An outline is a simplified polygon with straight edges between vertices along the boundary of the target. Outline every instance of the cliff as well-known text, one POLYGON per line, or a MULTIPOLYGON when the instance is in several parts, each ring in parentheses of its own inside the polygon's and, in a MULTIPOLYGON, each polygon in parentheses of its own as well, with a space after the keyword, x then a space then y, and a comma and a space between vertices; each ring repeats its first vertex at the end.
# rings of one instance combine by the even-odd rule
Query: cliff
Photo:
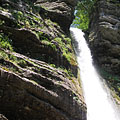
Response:
POLYGON ((93 9, 92 13, 90 17, 90 21, 89 30, 90 31, 89 38, 89 43, 93 56, 93 58, 99 70, 99 71, 106 80, 111 88, 115 90, 118 96, 114 96, 119 100, 120 100, 120 73, 120 50, 120 1, 118 0, 100 0, 98 1, 97 1, 93 9))
POLYGON ((72 21, 74 17, 74 9, 77 3, 76 0, 16 0, 0 0, 0 114, 0 119, 5 120, 69 120, 86 120, 86 106, 84 102, 77 64, 76 60, 69 35, 69 28, 72 21))

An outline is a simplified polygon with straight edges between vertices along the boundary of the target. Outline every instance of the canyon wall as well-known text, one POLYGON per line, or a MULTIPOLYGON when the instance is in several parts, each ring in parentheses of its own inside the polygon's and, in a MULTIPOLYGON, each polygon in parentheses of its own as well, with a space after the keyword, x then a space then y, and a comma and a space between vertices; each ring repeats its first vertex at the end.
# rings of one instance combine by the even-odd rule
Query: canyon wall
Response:
POLYGON ((99 71, 106 80, 107 80, 108 84, 114 88, 118 95, 119 97, 120 93, 120 71, 120 1, 118 0, 97 0, 95 4, 90 16, 90 20, 89 31, 90 31, 89 38, 89 45, 91 49, 94 61, 96 66, 98 67, 99 71))
POLYGON ((0 112, 1 114, 0 119, 4 120, 8 119, 9 120, 86 120, 86 105, 84 102, 77 63, 73 48, 72 49, 71 39, 69 33, 69 29, 74 17, 73 13, 77 2, 76 0, 1 0, 0 3, 0 112))

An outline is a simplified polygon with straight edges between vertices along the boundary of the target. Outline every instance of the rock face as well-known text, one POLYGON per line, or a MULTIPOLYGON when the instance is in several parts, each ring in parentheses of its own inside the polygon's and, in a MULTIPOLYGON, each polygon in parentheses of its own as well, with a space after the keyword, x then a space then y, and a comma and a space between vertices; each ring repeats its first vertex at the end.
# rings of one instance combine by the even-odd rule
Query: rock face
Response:
MULTIPOLYGON (((12 39, 13 43, 12 43, 14 47, 15 51, 36 59, 43 60, 50 63, 50 64, 54 64, 58 67, 61 66, 67 69, 71 69, 72 73, 77 75, 77 66, 75 58, 73 52, 74 52, 71 48, 71 41, 68 37, 66 33, 70 32, 68 30, 73 19, 73 15, 75 4, 76 6, 75 1, 73 5, 74 6, 69 7, 69 2, 65 1, 65 2, 61 1, 61 2, 59 0, 59 3, 63 2, 69 9, 70 10, 65 12, 67 13, 71 12, 71 16, 69 16, 70 21, 68 20, 68 16, 64 17, 63 21, 68 21, 69 25, 63 22, 59 25, 58 26, 58 22, 62 20, 58 19, 58 21, 52 22, 51 13, 47 12, 48 7, 44 7, 49 1, 44 2, 44 5, 42 1, 36 2, 38 1, 28 2, 29 1, 23 2, 11 2, 15 0, 8 1, 10 0, 2 0, 1 3, 2 8, 1 9, 0 14, 0 18, 4 21, 0 21, 4 23, 0 26, 0 28, 5 34, 9 34, 10 39, 12 39), (6 11, 10 9, 7 5, 11 6, 11 11, 6 11), (63 29, 62 25, 67 29, 63 29)), ((61 7, 59 8, 54 8, 56 12, 55 14, 57 20, 57 11, 61 11, 61 7)), ((56 3, 56 5, 58 1, 54 1, 54 4, 52 1, 51 6, 56 3)), ((58 13, 60 14, 60 18, 62 18, 63 13, 58 13)))
POLYGON ((96 63, 102 68, 111 73, 118 74, 120 73, 120 36, 120 1, 118 0, 101 0, 97 2, 95 6, 96 6, 92 13, 91 17, 90 30, 89 40, 91 51, 92 49, 93 57, 96 63))
POLYGON ((79 83, 75 83, 76 85, 77 86, 73 86, 71 81, 61 72, 56 69, 51 67, 45 63, 43 62, 31 59, 19 54, 10 53, 10 54, 16 56, 18 60, 19 59, 24 59, 26 62, 23 67, 17 66, 9 61, 1 60, 6 66, 10 66, 15 69, 16 72, 12 72, 7 69, 3 68, 5 67, 0 68, 0 112, 5 115, 11 120, 42 120, 85 120, 86 110, 84 102, 82 99, 81 95, 73 92, 77 90, 75 87, 79 88, 79 83))
POLYGON ((74 10, 77 3, 77 0, 48 0, 47 2, 44 0, 37 0, 36 3, 37 6, 40 6, 45 10, 41 11, 41 14, 45 12, 47 15, 48 13, 47 17, 49 17, 52 21, 56 22, 61 26, 63 30, 67 32, 68 31, 70 26, 72 23, 74 16, 74 10))
POLYGON ((73 17, 74 8, 77 2, 76 0, 30 0, 32 1, 24 0, 1 0, 0 3, 0 120, 64 120, 86 120, 86 105, 83 98, 81 85, 76 60, 69 35, 69 28, 74 16, 73 17), (3 117, 4 114, 7 118, 3 117))
POLYGON ((113 94, 113 96, 116 100, 116 102, 120 105, 119 100, 120 102, 120 73, 120 50, 120 1, 118 0, 101 0, 97 1, 93 10, 90 18, 91 20, 89 28, 90 32, 89 37, 89 43, 95 63, 97 66, 99 72, 106 81, 111 89, 112 90, 114 90, 115 94, 113 94))

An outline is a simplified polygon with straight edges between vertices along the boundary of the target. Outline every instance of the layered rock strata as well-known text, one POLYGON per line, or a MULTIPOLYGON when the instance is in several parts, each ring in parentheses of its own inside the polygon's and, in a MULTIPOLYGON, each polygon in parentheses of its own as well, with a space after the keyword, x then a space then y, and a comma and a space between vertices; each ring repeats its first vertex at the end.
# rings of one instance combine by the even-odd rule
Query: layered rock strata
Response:
POLYGON ((108 71, 109 72, 119 74, 120 72, 120 35, 120 1, 118 0, 101 0, 96 3, 95 8, 92 12, 91 18, 90 28, 89 26, 90 30, 89 41, 91 50, 92 50, 94 60, 104 69, 108 71))
POLYGON ((115 98, 118 104, 120 104, 119 102, 120 100, 120 73, 119 75, 120 71, 120 1, 118 0, 100 0, 96 2, 95 7, 94 7, 90 18, 90 22, 89 31, 90 31, 89 38, 89 43, 92 53, 95 64, 98 68, 98 70, 102 76, 104 78, 105 78, 109 86, 116 94, 114 94, 114 98, 115 98))
MULTIPOLYGON (((86 105, 84 102, 78 69, 76 60, 69 35, 69 28, 74 16, 73 17, 74 8, 77 2, 72 0, 30 0, 32 1, 24 0, 1 0, 0 3, 0 113, 6 116, 8 120, 86 120, 86 105)), ((0 120, 7 120, 2 116, 0 116, 0 120)))

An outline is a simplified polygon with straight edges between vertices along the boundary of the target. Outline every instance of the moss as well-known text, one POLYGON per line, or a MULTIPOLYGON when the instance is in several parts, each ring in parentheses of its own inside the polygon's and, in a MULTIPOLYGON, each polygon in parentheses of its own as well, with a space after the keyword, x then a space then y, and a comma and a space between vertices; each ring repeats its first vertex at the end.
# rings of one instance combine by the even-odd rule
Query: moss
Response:
POLYGON ((105 71, 106 70, 101 70, 100 73, 103 77, 109 81, 110 83, 115 84, 120 82, 120 77, 118 76, 105 71))
MULTIPOLYGON (((46 24, 51 27, 53 27, 53 22, 49 19, 45 19, 46 24)), ((54 24, 55 24, 55 23, 54 22, 54 24)))
POLYGON ((16 62, 19 66, 24 67, 27 65, 26 61, 22 59, 21 60, 17 60, 16 62))
POLYGON ((12 42, 12 41, 8 36, 3 33, 0 33, 0 47, 5 48, 3 49, 8 49, 12 51, 13 51, 12 42))
POLYGON ((4 53, 6 52, 0 51, 0 59, 3 59, 8 60, 9 59, 8 54, 4 53))
POLYGON ((41 6, 43 9, 48 10, 48 8, 44 6, 41 6))
POLYGON ((3 66, 0 67, 6 71, 9 71, 9 69, 5 67, 1 67, 3 66))
POLYGON ((120 101, 120 97, 119 96, 115 94, 114 97, 116 99, 116 103, 118 101, 120 101))
POLYGON ((54 64, 50 64, 50 66, 56 68, 56 65, 54 64))
MULTIPOLYGON (((60 28, 60 27, 57 23, 53 22, 48 18, 41 17, 39 14, 40 10, 41 10, 40 6, 35 6, 32 1, 26 0, 23 1, 21 1, 23 4, 25 8, 25 10, 23 9, 16 9, 9 4, 11 7, 9 10, 9 11, 15 19, 17 24, 17 26, 13 26, 9 24, 9 27, 22 28, 26 28, 33 32, 43 45, 42 44, 43 50, 45 46, 46 48, 50 48, 51 51, 56 54, 59 52, 59 54, 63 54, 60 57, 62 56, 65 61, 65 63, 71 64, 72 65, 76 65, 76 62, 73 50, 72 51, 71 39, 63 34, 63 33, 58 32, 60 28), (55 31, 55 33, 53 33, 53 35, 49 36, 49 34, 46 34, 42 32, 41 33, 42 29, 50 31, 55 31), (54 35, 57 35, 57 33, 59 37, 57 37, 53 39, 54 35)), ((42 54, 42 55, 35 57, 35 59, 42 60, 42 61, 46 61, 45 59, 47 58, 47 62, 50 64, 52 64, 54 60, 53 61, 54 57, 52 56, 47 56, 46 54, 42 54)), ((14 47, 12 45, 12 41, 13 40, 9 39, 9 36, 7 36, 6 39, 8 39, 9 43, 8 41, 5 45, 6 40, 3 45, 3 43, 2 42, 2 47, 5 49, 10 49, 8 50, 14 51, 14 47), (11 42, 9 41, 11 40, 11 42)), ((27 67, 27 63, 23 60, 20 60, 16 58, 13 59, 8 56, 8 60, 10 60, 15 63, 19 66, 23 67, 27 67)), ((72 76, 72 74, 71 70, 68 69, 71 67, 66 68, 68 67, 62 69, 68 74, 72 76), (68 70, 65 70, 66 69, 68 70)), ((3 22, 5 21, 0 21, 0 25, 7 24, 3 22)), ((53 67, 58 67, 61 65, 57 66, 57 62, 56 65, 50 65, 53 67)), ((15 0, 10 0, 17 3, 19 1, 15 0)), ((1 7, 0 9, 4 10, 8 10, 1 7)), ((64 66, 63 64, 62 66, 64 66)))
POLYGON ((55 51, 57 50, 56 47, 57 46, 49 41, 43 40, 42 39, 42 43, 50 47, 55 51))
POLYGON ((2 25, 6 22, 4 20, 0 20, 0 25, 2 25))
MULTIPOLYGON (((25 67, 27 64, 25 60, 18 58, 16 56, 9 54, 5 53, 4 51, 0 51, 0 59, 1 59, 5 60, 3 64, 2 62, 2 65, 6 65, 5 61, 8 61, 12 63, 17 65, 18 66, 25 67)), ((9 70, 10 70, 14 71, 12 70, 16 71, 16 69, 14 68, 11 67, 13 66, 9 66, 9 70)))
POLYGON ((68 61, 71 65, 76 65, 76 61, 74 53, 72 49, 71 40, 70 38, 66 37, 64 36, 66 35, 62 35, 62 38, 58 37, 53 40, 56 41, 60 47, 63 53, 63 55, 68 61))
POLYGON ((43 32, 39 31, 41 32, 37 32, 38 36, 39 36, 39 40, 42 41, 49 41, 47 37, 45 37, 43 32))
POLYGON ((39 85, 36 81, 32 80, 30 80, 33 84, 38 85, 39 85))
POLYGON ((10 9, 11 12, 13 17, 16 19, 17 23, 18 26, 15 27, 22 28, 30 28, 28 29, 37 28, 41 28, 41 27, 43 23, 40 18, 39 15, 39 11, 32 12, 35 11, 33 9, 36 9, 36 6, 35 8, 32 6, 34 6, 32 2, 27 1, 26 6, 25 5, 26 9, 32 9, 33 10, 28 10, 29 11, 31 12, 26 12, 27 10, 26 11, 23 10, 19 11, 21 10, 16 10, 13 8, 10 9), (31 6, 33 7, 30 7, 31 6))
POLYGON ((112 74, 102 69, 100 71, 101 76, 107 81, 111 89, 111 90, 115 90, 117 95, 120 96, 119 92, 120 94, 120 83, 119 85, 120 81, 120 76, 118 76, 114 74, 112 74))
POLYGON ((72 83, 75 84, 77 83, 73 80, 75 79, 72 79, 72 83))
POLYGON ((74 76, 71 70, 72 69, 67 69, 62 66, 58 67, 57 68, 57 69, 65 73, 68 78, 70 79, 72 79, 70 78, 74 76))
POLYGON ((0 6, 0 10, 5 11, 3 12, 8 12, 9 10, 4 8, 0 6))

